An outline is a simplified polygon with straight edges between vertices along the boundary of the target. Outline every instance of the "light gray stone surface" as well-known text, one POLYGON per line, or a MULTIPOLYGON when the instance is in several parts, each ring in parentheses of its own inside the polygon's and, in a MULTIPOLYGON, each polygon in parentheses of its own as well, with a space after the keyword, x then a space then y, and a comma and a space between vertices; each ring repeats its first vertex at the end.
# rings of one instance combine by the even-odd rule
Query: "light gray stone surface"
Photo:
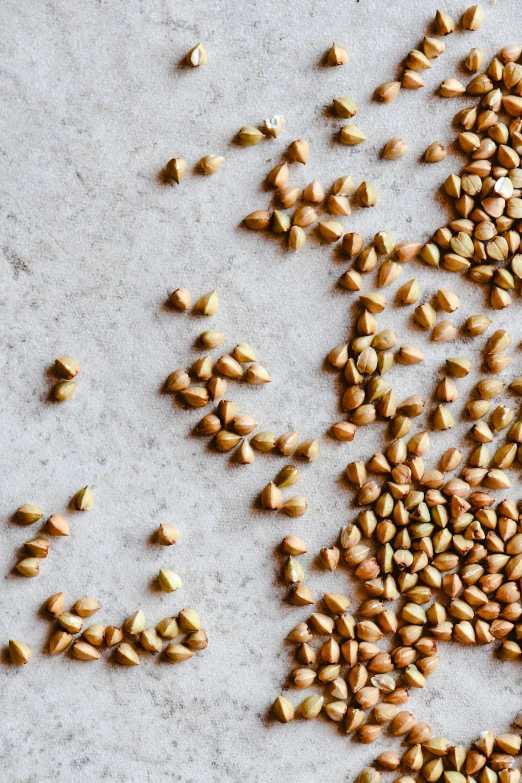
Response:
MULTIPOLYGON (((263 179, 293 138, 306 137, 312 150, 308 167, 292 166, 291 181, 303 185, 317 177, 327 187, 341 173, 376 184, 380 201, 374 210, 355 209, 343 225, 368 237, 385 228, 399 239, 424 239, 447 218, 437 187, 462 161, 457 152, 435 167, 419 163, 423 150, 436 139, 453 146, 452 116, 470 100, 443 100, 435 93, 443 77, 463 75, 459 65, 471 46, 481 45, 488 60, 503 45, 517 42, 521 19, 519 0, 484 2, 486 22, 478 34, 458 32, 446 39, 447 51, 426 75, 426 87, 383 107, 370 100, 375 86, 396 74, 402 58, 422 40, 436 7, 431 2, 277 2, 85 2, 6 0, 2 5, 1 147, 1 451, 0 639, 21 638, 33 648, 33 659, 22 669, 0 665, 0 779, 11 782, 171 780, 188 783, 348 781, 380 751, 394 744, 385 736, 373 746, 360 746, 327 721, 273 725, 266 713, 294 663, 284 636, 308 613, 285 604, 275 549, 284 535, 295 531, 308 542, 307 581, 317 595, 330 589, 358 595, 346 569, 325 576, 314 557, 354 515, 342 471, 349 460, 367 457, 383 444, 383 425, 359 432, 353 444, 338 444, 323 434, 339 416, 337 378, 322 365, 328 350, 351 334, 356 298, 335 288, 347 265, 335 251, 312 238, 299 255, 288 254, 281 241, 239 227, 245 213, 271 204, 263 179), (226 332, 225 349, 242 340, 252 344, 273 378, 269 387, 255 388, 230 384, 230 396, 264 428, 321 437, 321 461, 303 467, 299 490, 309 498, 310 512, 298 521, 257 510, 255 497, 286 460, 262 455, 248 468, 212 451, 191 431, 203 413, 184 410, 160 391, 167 373, 195 361, 194 340, 209 325, 226 332), (40 610, 45 598, 63 589, 70 604, 88 594, 103 604, 94 621, 117 624, 140 606, 151 624, 187 605, 198 609, 211 639, 208 650, 176 668, 146 656, 138 669, 124 669, 107 654, 93 664, 43 654, 51 625, 40 610), (54 540, 38 579, 25 580, 12 573, 20 545, 35 533, 11 523, 10 515, 24 501, 70 516, 71 539, 54 540), (182 284, 196 297, 215 287, 220 294, 220 312, 211 321, 173 312, 164 306, 168 293, 182 284), (369 140, 355 149, 343 147, 334 139, 341 122, 328 113, 331 98, 351 94, 360 106, 356 119, 369 140), (62 406, 49 401, 52 362, 59 353, 75 356, 82 366, 75 400, 62 406), (245 150, 231 142, 237 130, 280 111, 288 120, 280 139, 245 150), (169 157, 185 156, 190 172, 180 187, 162 187, 156 176, 169 157), (88 515, 66 511, 70 496, 86 482, 94 487, 95 507, 88 515), (174 595, 159 594, 153 582, 159 567, 171 567, 182 575, 183 587, 174 595), (153 543, 151 536, 161 521, 172 521, 182 531, 178 545, 166 551, 153 543), (214 178, 192 174, 192 166, 209 151, 225 154, 226 164, 214 178), (378 159, 384 142, 398 133, 410 144, 407 157, 395 163, 378 159), (334 39, 347 47, 351 59, 345 68, 325 69, 320 60, 334 39), (192 71, 181 65, 184 54, 201 39, 208 51, 209 65, 192 71)), ((412 710, 455 743, 466 743, 485 727, 505 731, 520 706, 521 668, 494 660, 490 651, 442 645, 442 664, 426 690, 412 695, 412 710)), ((447 353, 479 358, 483 340, 438 347, 411 325, 411 310, 392 307, 378 320, 427 352, 425 365, 389 374, 398 399, 418 391, 429 399, 447 353)), ((417 276, 427 299, 442 285, 456 289, 462 302, 455 323, 485 308, 483 293, 463 278, 414 265, 401 278, 417 276)), ((519 374, 520 313, 515 306, 494 318, 515 332, 509 377, 519 374)), ((433 436, 433 460, 468 429, 461 419, 452 434, 433 436)), ((459 384, 461 410, 476 374, 459 384)), ((444 7, 458 18, 467 4, 448 0, 444 7)))

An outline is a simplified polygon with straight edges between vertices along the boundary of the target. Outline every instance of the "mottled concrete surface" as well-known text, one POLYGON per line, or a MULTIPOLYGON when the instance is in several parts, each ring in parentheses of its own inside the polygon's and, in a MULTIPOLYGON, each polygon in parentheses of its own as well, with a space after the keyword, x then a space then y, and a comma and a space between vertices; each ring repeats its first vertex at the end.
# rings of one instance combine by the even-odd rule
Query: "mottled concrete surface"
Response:
MULTIPOLYGON (((265 716, 293 663, 284 635, 308 613, 285 604, 274 551, 284 534, 295 531, 308 542, 307 581, 317 595, 330 589, 356 595, 346 569, 324 576, 314 556, 354 514, 342 475, 345 464, 379 449, 385 430, 379 424, 344 446, 323 435, 339 416, 337 379, 323 367, 324 355, 351 332, 355 298, 335 288, 345 264, 336 252, 312 238, 300 254, 291 256, 277 239, 241 229, 243 214, 271 203, 263 179, 293 138, 306 137, 312 150, 308 167, 293 167, 291 181, 303 185, 316 177, 326 186, 343 173, 375 183, 381 200, 374 210, 355 209, 344 225, 369 237, 385 228, 399 239, 424 239, 447 218, 436 188, 461 163, 457 153, 435 167, 419 163, 422 152, 434 139, 453 145, 452 117, 468 100, 443 101, 435 92, 443 77, 463 75, 459 65, 471 46, 482 45, 487 59, 521 32, 519 0, 484 2, 486 22, 478 34, 458 32, 446 39, 447 51, 425 76, 426 86, 383 108, 370 100, 375 85, 396 74, 401 58, 423 38, 436 7, 421 0, 260 2, 52 1, 5 0, 1 10, 1 319, 0 575, 0 640, 23 639, 33 648, 33 659, 22 670, 0 664, 0 780, 10 782, 171 780, 189 783, 350 781, 362 765, 393 743, 385 736, 374 746, 359 746, 327 720, 276 726, 265 716), (304 468, 299 490, 309 498, 310 512, 298 521, 257 511, 254 499, 286 460, 260 455, 251 467, 240 467, 192 434, 201 412, 187 411, 160 392, 166 374, 195 361, 194 339, 208 326, 225 331, 227 351, 240 341, 251 342, 274 381, 266 388, 230 384, 230 396, 264 428, 321 436, 321 460, 304 468), (98 598, 103 607, 95 621, 118 623, 140 606, 151 624, 187 605, 198 608, 210 638, 209 650, 177 668, 144 656, 140 668, 124 669, 107 655, 91 664, 44 654, 51 626, 39 608, 48 595, 63 589, 70 604, 85 594, 98 598), (12 574, 19 548, 34 532, 11 523, 11 512, 24 501, 70 516, 71 538, 54 541, 38 579, 27 580, 12 574), (215 287, 220 292, 220 311, 212 321, 175 313, 164 306, 167 294, 181 284, 197 296, 215 287), (333 138, 341 123, 326 110, 334 95, 351 94, 360 105, 356 120, 369 140, 355 149, 343 147, 333 138), (75 356, 82 366, 76 399, 62 406, 49 401, 52 362, 59 353, 75 356), (245 150, 231 142, 238 129, 278 111, 287 116, 287 128, 279 139, 245 150), (156 176, 169 157, 185 156, 190 172, 180 187, 161 186, 156 176), (174 568, 184 579, 180 592, 169 596, 155 590, 154 577, 161 566, 174 568), (95 507, 88 515, 66 511, 71 494, 88 482, 94 487, 95 507), (174 550, 160 549, 150 538, 161 521, 176 523, 182 534, 174 550), (399 133, 409 144, 408 157, 394 163, 378 160, 384 141, 399 133), (351 59, 345 68, 325 69, 320 60, 334 39, 347 46, 351 59), (210 179, 191 173, 199 157, 210 152, 224 153, 226 164, 210 179), (192 71, 182 65, 183 54, 201 39, 208 51, 209 65, 192 71)), ((505 730, 520 706, 520 667, 498 663, 488 649, 442 648, 442 665, 425 691, 413 694, 411 709, 454 742, 466 743, 481 729, 505 730)), ((425 350, 427 359, 421 367, 389 374, 398 399, 417 391, 429 398, 446 354, 465 354, 478 360, 483 340, 457 346, 431 346, 428 337, 412 327, 411 310, 391 306, 378 321, 425 350)), ((462 306, 454 321, 484 309, 483 292, 459 277, 414 266, 401 279, 417 275, 426 299, 442 284, 458 291, 462 306)), ((509 378, 519 374, 520 315, 515 306, 495 318, 515 332, 509 378)), ((468 427, 461 419, 452 434, 433 437, 433 464, 446 445, 458 443, 468 427)), ((459 384, 461 410, 476 374, 459 384)), ((450 0, 443 6, 458 17, 467 4, 450 0)))

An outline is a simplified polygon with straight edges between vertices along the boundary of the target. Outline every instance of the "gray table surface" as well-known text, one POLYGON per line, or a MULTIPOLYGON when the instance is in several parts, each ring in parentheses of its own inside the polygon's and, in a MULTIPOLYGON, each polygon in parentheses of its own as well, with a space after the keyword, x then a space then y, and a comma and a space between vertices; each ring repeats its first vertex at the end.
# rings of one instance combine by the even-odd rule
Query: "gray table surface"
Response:
MULTIPOLYGON (((455 33, 425 79, 427 86, 383 107, 370 99, 375 86, 396 74, 402 58, 423 39, 436 7, 416 0, 328 3, 321 0, 190 3, 88 0, 82 3, 6 0, 2 7, 0 174, 2 239, 0 301, 1 334, 0 565, 0 641, 18 637, 31 645, 34 658, 22 669, 0 665, 0 779, 15 783, 100 780, 241 781, 348 781, 381 750, 398 745, 385 735, 373 747, 357 744, 326 720, 280 726, 267 719, 267 711, 294 663, 284 636, 309 612, 286 605, 275 550, 284 535, 294 531, 308 542, 307 581, 317 595, 330 590, 357 595, 346 569, 324 574, 314 557, 354 515, 342 473, 348 461, 369 456, 383 444, 383 425, 360 431, 352 444, 338 444, 324 434, 339 416, 337 380, 323 365, 327 351, 350 335, 356 297, 338 291, 336 281, 347 266, 331 248, 312 240, 300 254, 289 254, 279 240, 240 228, 244 214, 271 204, 263 180, 293 138, 305 137, 312 148, 309 165, 292 169, 292 181, 304 185, 315 177, 326 186, 343 173, 375 183, 380 198, 375 210, 356 209, 342 224, 368 237, 385 228, 397 238, 425 240, 448 216, 436 189, 463 160, 455 153, 435 167, 420 163, 422 152, 435 139, 453 146, 452 116, 470 100, 442 100, 435 92, 443 77, 463 75, 460 64, 471 46, 483 46, 487 60, 520 32, 520 1, 484 2, 485 22, 479 33, 455 33), (257 494, 287 460, 261 455, 246 468, 211 450, 191 432, 202 413, 184 410, 160 392, 167 373, 195 361, 194 338, 209 325, 226 333, 225 348, 249 341, 272 376, 272 384, 257 389, 231 383, 229 395, 264 428, 280 433, 292 428, 321 439, 321 459, 303 467, 299 491, 309 499, 309 514, 295 521, 255 509, 257 494), (51 626, 39 608, 48 595, 64 589, 69 605, 84 594, 98 598, 103 610, 92 620, 115 625, 140 606, 151 624, 187 605, 198 609, 211 640, 207 651, 175 668, 148 657, 134 670, 115 665, 108 654, 93 664, 43 654, 51 626), (29 532, 11 522, 12 511, 25 501, 39 504, 46 513, 69 513, 71 538, 55 541, 37 579, 25 580, 12 574, 18 551, 29 532), (344 148, 333 139, 341 123, 325 110, 336 94, 351 94, 360 105, 356 121, 368 134, 365 145, 344 148), (182 284, 196 297, 213 288, 219 291, 220 312, 209 321, 171 311, 163 305, 169 292, 182 284), (61 353, 75 356, 82 366, 75 400, 62 406, 49 401, 52 360, 61 353), (287 125, 279 139, 244 150, 231 141, 238 129, 280 111, 287 125), (168 158, 181 155, 189 162, 189 173, 180 187, 162 187, 156 176, 168 158), (70 496, 87 482, 93 486, 96 507, 86 515, 66 511, 70 496), (174 595, 159 594, 153 582, 159 567, 171 567, 183 577, 183 587, 174 595), (182 536, 173 551, 159 548, 150 537, 163 520, 178 525, 182 536), (225 155, 224 169, 210 179, 191 173, 200 156, 213 152, 225 155), (409 144, 408 156, 394 163, 378 159, 385 140, 400 134, 409 144), (346 68, 325 68, 320 60, 334 39, 348 48, 350 59, 346 68), (180 64, 185 53, 201 39, 210 57, 205 68, 187 69, 180 64)), ((482 728, 505 731, 521 705, 519 666, 497 662, 489 650, 442 645, 440 670, 411 700, 413 712, 455 743, 470 742, 482 728)), ((426 352, 425 364, 389 375, 398 399, 416 391, 430 399, 448 349, 412 327, 411 309, 391 306, 378 321, 426 352)), ((417 276, 427 300, 441 285, 454 288, 462 301, 454 323, 486 308, 483 292, 466 279, 415 264, 401 278, 417 276)), ((520 311, 517 304, 494 318, 514 332, 510 378, 519 374, 520 311)), ((468 426, 460 418, 454 431, 432 437, 433 465, 444 448, 460 442, 468 426)), ((479 362, 481 340, 450 347, 479 362)), ((448 0, 444 7, 458 18, 467 4, 448 0)), ((476 373, 461 383, 460 411, 476 373)), ((518 496, 518 473, 513 470, 513 496, 518 496)))

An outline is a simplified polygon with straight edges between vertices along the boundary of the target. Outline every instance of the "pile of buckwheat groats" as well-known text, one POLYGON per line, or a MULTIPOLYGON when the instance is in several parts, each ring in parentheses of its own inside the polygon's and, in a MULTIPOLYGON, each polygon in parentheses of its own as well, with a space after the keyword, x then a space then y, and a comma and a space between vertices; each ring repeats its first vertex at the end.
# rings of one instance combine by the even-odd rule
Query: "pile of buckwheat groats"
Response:
MULTIPOLYGON (((399 713, 392 723, 392 737, 403 737, 407 749, 400 753, 391 750, 381 753, 374 761, 375 766, 364 768, 357 778, 357 783, 380 783, 383 773, 395 772, 401 768, 407 773, 397 779, 401 783, 412 783, 414 779, 411 775, 420 774, 422 778, 430 783, 443 779, 447 783, 466 783, 476 776, 480 783, 520 783, 520 770, 514 767, 515 759, 520 753, 522 739, 519 733, 496 734, 490 730, 483 731, 475 742, 468 748, 458 745, 451 745, 445 737, 433 735, 431 727, 425 722, 417 722, 411 713, 399 713)), ((520 715, 515 722, 515 726, 520 728, 522 719, 520 715)))
MULTIPOLYGON (((300 536, 287 535, 282 542, 284 580, 293 606, 315 606, 317 610, 296 625, 287 638, 297 646, 289 686, 298 690, 319 687, 296 707, 286 695, 276 698, 271 712, 283 724, 299 716, 310 721, 322 712, 364 743, 375 742, 387 725, 392 737, 404 737, 409 747, 402 757, 391 750, 378 756, 376 766, 386 772, 406 767, 430 782, 463 783, 479 771, 479 783, 518 783, 520 775, 511 765, 520 748, 519 735, 485 732, 472 750, 452 746, 404 708, 411 688, 423 688, 438 666, 437 642, 454 640, 466 644, 495 644, 501 660, 522 658, 522 529, 517 501, 491 493, 510 489, 509 470, 522 461, 522 422, 507 405, 493 403, 505 389, 522 394, 522 377, 506 382, 495 377, 508 368, 511 334, 499 328, 483 339, 485 373, 461 411, 471 422, 472 451, 465 456, 465 446, 447 448, 438 465, 428 465, 430 432, 451 429, 456 421, 451 408, 459 397, 458 383, 472 368, 466 356, 447 356, 445 377, 436 384, 436 406, 430 413, 431 427, 411 433, 415 419, 425 413, 427 401, 417 393, 399 401, 386 377, 397 364, 411 366, 425 361, 421 351, 388 328, 379 330, 377 317, 386 310, 387 300, 381 289, 392 289, 409 264, 421 263, 468 275, 472 282, 490 286, 489 303, 494 311, 507 308, 522 273, 521 233, 522 229, 522 46, 506 46, 482 73, 484 53, 472 47, 464 64, 473 77, 467 86, 451 76, 441 81, 440 96, 448 99, 467 93, 479 102, 458 112, 458 146, 469 159, 459 175, 450 175, 443 184, 457 215, 425 244, 412 240, 397 242, 389 232, 380 229, 369 243, 357 232, 346 232, 337 218, 351 216, 351 196, 361 208, 377 206, 378 193, 367 180, 355 187, 350 175, 340 175, 327 192, 316 179, 303 188, 289 183, 293 165, 308 163, 310 150, 305 138, 290 142, 285 159, 267 173, 267 182, 275 188, 276 210, 256 209, 243 219, 247 228, 286 236, 290 251, 302 250, 312 229, 326 245, 338 242, 350 264, 339 280, 340 288, 358 296, 360 311, 350 340, 333 348, 327 357, 344 382, 341 405, 348 416, 332 425, 332 434, 338 441, 352 442, 358 429, 382 419, 390 428, 384 451, 345 466, 358 511, 334 543, 326 542, 318 555, 325 570, 335 571, 344 559, 367 594, 355 609, 343 591, 325 594, 320 603, 306 585, 301 561, 308 548, 300 536), (377 290, 362 292, 366 274, 377 271, 377 290), (488 447, 502 431, 508 437, 491 455, 488 447), (394 639, 386 649, 378 644, 387 637, 394 639)), ((197 424, 197 433, 213 437, 217 451, 235 451, 238 463, 251 464, 257 452, 301 457, 312 463, 320 456, 317 438, 300 441, 298 431, 253 433, 259 424, 224 397, 231 381, 262 385, 272 380, 249 343, 240 343, 214 361, 210 353, 198 358, 189 369, 177 369, 169 375, 164 390, 180 395, 187 408, 200 408, 219 400, 215 410, 197 424)), ((123 641, 125 631, 147 651, 160 652, 162 641, 188 631, 184 644, 168 644, 167 659, 182 660, 208 645, 196 611, 187 609, 147 630, 140 610, 129 617, 123 627, 91 625, 73 645, 73 655, 82 660, 98 659, 100 644, 118 645, 117 659, 128 666, 140 662, 135 646, 123 641)), ((430 332, 434 342, 452 342, 459 331, 451 316, 461 308, 457 295, 447 287, 423 293, 415 276, 393 289, 400 306, 412 307, 415 324, 430 332)), ((386 104, 398 98, 402 89, 423 88, 423 73, 446 49, 440 37, 425 37, 421 48, 410 51, 400 80, 387 81, 375 90, 376 99, 386 104)), ((75 603, 75 614, 64 611, 64 593, 50 597, 46 608, 61 624, 51 639, 51 654, 67 648, 87 617, 100 607, 90 598, 75 603)), ((307 510, 307 499, 298 495, 284 500, 281 490, 298 483, 300 471, 290 463, 260 492, 261 507, 300 518, 307 510)), ((189 290, 178 287, 168 299, 173 308, 211 317, 219 310, 216 290, 203 295, 192 308, 189 290)), ((265 119, 262 129, 244 125, 237 136, 241 146, 254 146, 284 131, 282 114, 265 119)), ((484 314, 469 314, 464 321, 468 337, 485 335, 495 319, 484 314)), ((188 171, 184 158, 170 159, 162 173, 162 182, 180 184, 188 171)), ((352 147, 365 141, 365 132, 351 122, 338 129, 339 142, 352 147)), ((352 120, 358 105, 347 95, 332 100, 336 117, 352 120)), ((398 160, 408 152, 407 142, 395 136, 384 146, 383 159, 398 160)), ((483 24, 482 8, 472 5, 463 15, 462 28, 474 32, 483 24)), ((211 154, 200 159, 200 172, 211 175, 223 168, 224 156, 211 154)), ((445 12, 437 11, 434 28, 441 37, 453 33, 457 25, 445 12)), ((199 347, 212 352, 226 336, 209 329, 199 335, 199 347)), ((347 64, 348 52, 335 43, 325 59, 332 68, 347 64)), ((22 641, 10 642, 13 663, 25 664, 32 653, 22 641)), ((447 150, 436 140, 425 150, 425 162, 436 163, 447 157, 447 150)), ((205 66, 208 53, 200 43, 187 54, 188 66, 205 66)), ((161 588, 170 592, 181 584, 178 575, 163 569, 158 577, 161 588)), ((380 771, 367 767, 359 777, 360 783, 380 783, 380 771)), ((158 542, 169 545, 177 540, 177 531, 165 525, 158 542)), ((76 389, 62 384, 57 399, 70 399, 76 389)), ((35 540, 26 544, 37 559, 35 540)))

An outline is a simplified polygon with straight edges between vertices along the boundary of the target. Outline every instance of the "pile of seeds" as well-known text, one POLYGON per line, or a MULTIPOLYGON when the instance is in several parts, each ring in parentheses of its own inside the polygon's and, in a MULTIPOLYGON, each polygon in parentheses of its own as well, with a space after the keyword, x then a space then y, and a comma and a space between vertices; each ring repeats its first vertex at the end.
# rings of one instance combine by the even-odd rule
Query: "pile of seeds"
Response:
POLYGON ((457 217, 446 226, 438 230, 430 241, 420 251, 419 256, 426 264, 457 272, 466 271, 475 283, 490 285, 490 304, 497 311, 511 304, 511 293, 522 274, 522 256, 519 251, 521 239, 519 222, 522 217, 522 170, 519 165, 522 148, 522 65, 517 62, 522 52, 522 47, 510 46, 504 48, 488 67, 486 72, 475 75, 465 90, 470 96, 480 96, 480 104, 461 110, 454 118, 463 129, 458 138, 460 149, 471 158, 459 175, 449 175, 444 186, 446 193, 453 201, 457 217))
MULTIPOLYGON (((453 745, 443 736, 434 736, 431 727, 426 723, 418 723, 414 721, 406 730, 398 734, 392 732, 393 736, 402 736, 408 748, 401 754, 391 750, 381 753, 374 761, 374 766, 364 768, 357 778, 357 783, 381 783, 383 773, 404 770, 405 775, 397 779, 403 783, 411 783, 412 779, 411 775, 419 774, 421 778, 429 783, 444 779, 445 783, 465 783, 476 775, 482 783, 493 783, 498 780, 502 783, 518 783, 520 779, 520 770, 514 766, 520 753, 522 741, 520 734, 511 732, 497 735, 491 730, 483 731, 475 742, 469 747, 453 745)), ((522 722, 519 716, 514 725, 520 729, 522 722)))
MULTIPOLYGON (((507 498, 496 504, 491 494, 473 489, 464 479, 444 475, 459 466, 463 456, 455 447, 447 450, 440 461, 443 470, 426 469, 423 458, 429 446, 429 433, 420 431, 407 442, 399 438, 390 443, 384 454, 375 454, 368 463, 352 462, 346 468, 349 481, 357 487, 356 503, 362 507, 354 522, 342 529, 339 544, 322 549, 319 556, 325 568, 335 571, 342 555, 369 595, 352 615, 349 598, 341 594, 326 594, 318 612, 292 630, 289 639, 297 643, 296 658, 301 665, 290 677, 297 688, 324 683, 325 693, 307 698, 298 709, 303 717, 315 717, 323 708, 333 721, 345 720, 346 732, 358 731, 360 742, 373 742, 381 733, 383 724, 394 720, 399 706, 408 700, 407 688, 424 688, 427 678, 438 668, 437 641, 455 640, 465 644, 488 644, 499 642, 499 658, 512 660, 522 657, 522 609, 520 588, 522 584, 522 541, 517 504, 507 498), (389 634, 397 640, 389 653, 381 649, 377 644, 389 634), (329 637, 317 652, 309 645, 315 634, 329 637), (348 708, 351 697, 358 706, 348 708), (382 479, 367 476, 371 471, 382 479)), ((316 603, 310 590, 303 585, 304 571, 295 559, 307 551, 302 542, 291 537, 284 540, 282 549, 290 554, 283 571, 285 582, 293 584, 292 604, 303 605, 316 603)), ((498 487, 496 468, 489 472, 489 486, 498 487)))
MULTIPOLYGON (((343 441, 353 440, 357 427, 373 423, 378 415, 385 420, 395 419, 398 409, 393 390, 383 376, 391 370, 396 362, 406 366, 418 364, 424 360, 422 352, 411 344, 403 344, 393 353, 398 344, 397 334, 391 328, 379 331, 376 316, 386 310, 387 298, 378 290, 358 295, 362 311, 356 323, 356 336, 348 342, 337 346, 330 351, 328 358, 332 366, 341 371, 343 381, 347 385, 342 396, 342 408, 350 414, 349 421, 340 421, 333 425, 332 432, 337 439, 343 441)), ((420 246, 413 242, 396 243, 389 232, 381 231, 374 237, 374 242, 363 247, 363 237, 358 234, 346 234, 343 239, 343 247, 348 254, 356 257, 353 266, 342 275, 340 283, 345 289, 358 292, 362 287, 362 275, 373 271, 376 267, 380 256, 385 258, 380 267, 378 277, 379 287, 384 288, 391 286, 402 273, 402 266, 414 257, 420 246)), ((416 279, 412 279, 398 289, 396 296, 401 304, 407 305, 415 303, 421 294, 416 279)))

